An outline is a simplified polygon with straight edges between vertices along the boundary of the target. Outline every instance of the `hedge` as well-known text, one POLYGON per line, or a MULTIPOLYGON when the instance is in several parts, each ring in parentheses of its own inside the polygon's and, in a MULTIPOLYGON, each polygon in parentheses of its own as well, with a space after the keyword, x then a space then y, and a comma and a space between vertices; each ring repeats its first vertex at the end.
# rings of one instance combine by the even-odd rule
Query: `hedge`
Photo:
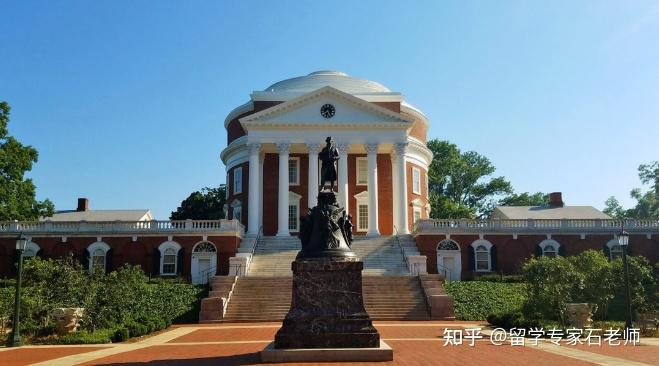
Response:
POLYGON ((523 305, 526 299, 526 285, 517 283, 503 283, 480 281, 454 281, 444 283, 445 291, 453 297, 456 319, 461 320, 475 321, 484 320, 491 314, 499 313, 516 312, 521 311, 523 305))

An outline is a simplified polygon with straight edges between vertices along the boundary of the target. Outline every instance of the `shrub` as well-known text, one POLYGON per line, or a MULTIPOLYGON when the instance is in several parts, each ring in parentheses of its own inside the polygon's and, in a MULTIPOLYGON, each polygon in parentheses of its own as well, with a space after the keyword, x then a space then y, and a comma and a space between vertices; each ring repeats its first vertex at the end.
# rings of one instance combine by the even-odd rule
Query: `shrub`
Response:
POLYGON ((492 274, 483 275, 479 276, 473 278, 473 281, 493 282, 504 283, 524 283, 524 277, 520 275, 512 275, 492 274))
MULTIPOLYGON (((528 284, 528 300, 524 306, 524 314, 540 313, 544 319, 557 320, 563 323, 562 312, 566 303, 577 302, 585 302, 599 305, 595 319, 625 319, 624 283, 622 271, 622 260, 608 261, 600 251, 588 250, 576 256, 566 257, 530 259, 523 266, 524 276, 528 284)), ((628 258, 633 308, 638 312, 650 311, 657 307, 658 302, 657 289, 657 280, 648 261, 644 257, 629 257, 628 258)))
POLYGON ((92 344, 111 343, 114 335, 115 331, 114 329, 100 329, 93 332, 81 331, 76 332, 60 337, 54 339, 52 343, 59 344, 92 344))
POLYGON ((481 320, 486 319, 488 315, 496 313, 502 313, 516 311, 520 311, 525 300, 525 296, 526 292, 524 284, 508 283, 499 283, 479 281, 466 281, 462 282, 446 282, 444 285, 446 292, 453 297, 454 301, 455 315, 457 320, 481 320))
POLYGON ((129 331, 125 327, 121 327, 117 329, 116 329, 111 339, 113 343, 123 342, 129 339, 130 335, 129 331))
POLYGON ((518 312, 510 312, 499 314, 490 314, 487 318, 488 323, 496 327, 505 328, 503 329, 520 328, 528 329, 535 328, 542 328, 542 323, 538 313, 534 316, 526 318, 521 312, 517 311, 518 312))

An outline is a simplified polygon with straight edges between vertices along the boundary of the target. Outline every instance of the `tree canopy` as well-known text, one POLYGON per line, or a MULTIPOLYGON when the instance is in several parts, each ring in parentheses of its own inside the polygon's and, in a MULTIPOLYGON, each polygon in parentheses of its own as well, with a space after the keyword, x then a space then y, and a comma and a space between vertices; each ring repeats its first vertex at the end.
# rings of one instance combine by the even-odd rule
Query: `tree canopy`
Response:
POLYGON ((38 155, 37 150, 30 146, 23 145, 15 138, 9 135, 8 127, 10 112, 10 105, 5 102, 0 102, 0 221, 17 220, 21 221, 38 219, 39 217, 52 216, 54 212, 54 206, 50 200, 38 201, 36 197, 36 188, 31 179, 25 177, 25 173, 31 170, 33 163, 37 163, 38 155))
POLYGON ((651 189, 644 193, 642 192, 641 188, 635 188, 631 190, 630 195, 636 201, 636 205, 629 209, 624 209, 619 202, 614 196, 609 197, 605 202, 605 207, 604 212, 614 218, 652 219, 659 219, 659 161, 654 161, 648 164, 641 164, 638 169, 638 175, 642 184, 651 186, 651 189))
POLYGON ((172 212, 170 216, 170 220, 183 220, 187 219, 204 220, 215 220, 225 218, 224 206, 226 202, 226 186, 222 183, 219 187, 215 188, 204 187, 201 191, 196 191, 192 193, 184 200, 181 203, 177 210, 172 212))
POLYGON ((429 169, 429 198, 431 205, 431 218, 468 218, 483 217, 488 215, 501 196, 513 193, 512 185, 503 177, 493 177, 495 169, 488 158, 473 151, 462 152, 456 145, 449 142, 435 139, 428 142, 427 146, 433 153, 434 157, 429 169))

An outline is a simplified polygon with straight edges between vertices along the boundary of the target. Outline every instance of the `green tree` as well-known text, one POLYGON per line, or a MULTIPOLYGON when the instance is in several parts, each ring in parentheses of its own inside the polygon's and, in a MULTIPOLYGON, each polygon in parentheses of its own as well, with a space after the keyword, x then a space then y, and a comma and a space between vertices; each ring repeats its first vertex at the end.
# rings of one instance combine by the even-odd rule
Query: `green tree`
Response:
POLYGON ((205 187, 200 191, 196 191, 192 193, 184 200, 181 203, 177 210, 172 212, 170 216, 170 220, 183 220, 187 219, 206 220, 215 220, 225 218, 224 206, 226 202, 226 186, 223 184, 216 188, 205 187))
POLYGON ((625 210, 613 196, 608 198, 605 202, 605 207, 604 212, 610 216, 617 218, 652 219, 659 219, 659 161, 654 161, 648 164, 641 164, 638 169, 638 175, 642 184, 651 186, 651 189, 644 193, 640 188, 635 188, 630 192, 630 196, 636 200, 636 205, 629 209, 625 210))
POLYGON ((37 150, 30 146, 25 146, 8 134, 8 127, 10 112, 10 105, 5 102, 0 102, 0 221, 17 220, 34 220, 46 216, 51 216, 54 212, 54 206, 50 200, 36 201, 36 189, 31 179, 25 178, 25 173, 31 170, 33 163, 37 162, 38 156, 37 150))
POLYGON ((503 177, 491 177, 496 170, 488 158, 473 151, 461 152, 455 144, 445 141, 434 139, 427 143, 428 148, 433 152, 434 157, 429 169, 429 196, 431 207, 431 218, 467 218, 484 217, 490 212, 496 203, 499 196, 512 193, 512 185, 503 177))
POLYGON ((519 194, 514 193, 506 197, 499 201, 499 206, 540 206, 547 205, 549 201, 549 195, 541 192, 537 192, 532 194, 528 192, 526 192, 519 194))

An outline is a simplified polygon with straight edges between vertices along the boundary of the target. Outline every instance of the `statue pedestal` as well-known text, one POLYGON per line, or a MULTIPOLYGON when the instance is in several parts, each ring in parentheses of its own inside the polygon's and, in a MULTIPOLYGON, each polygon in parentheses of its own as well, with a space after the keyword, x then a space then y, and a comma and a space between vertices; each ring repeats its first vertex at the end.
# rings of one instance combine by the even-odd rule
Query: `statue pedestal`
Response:
POLYGON ((362 275, 363 263, 355 257, 299 259, 292 263, 293 277, 293 290, 291 307, 280 329, 275 336, 274 349, 283 349, 380 348, 380 337, 363 305, 362 288, 362 275))

